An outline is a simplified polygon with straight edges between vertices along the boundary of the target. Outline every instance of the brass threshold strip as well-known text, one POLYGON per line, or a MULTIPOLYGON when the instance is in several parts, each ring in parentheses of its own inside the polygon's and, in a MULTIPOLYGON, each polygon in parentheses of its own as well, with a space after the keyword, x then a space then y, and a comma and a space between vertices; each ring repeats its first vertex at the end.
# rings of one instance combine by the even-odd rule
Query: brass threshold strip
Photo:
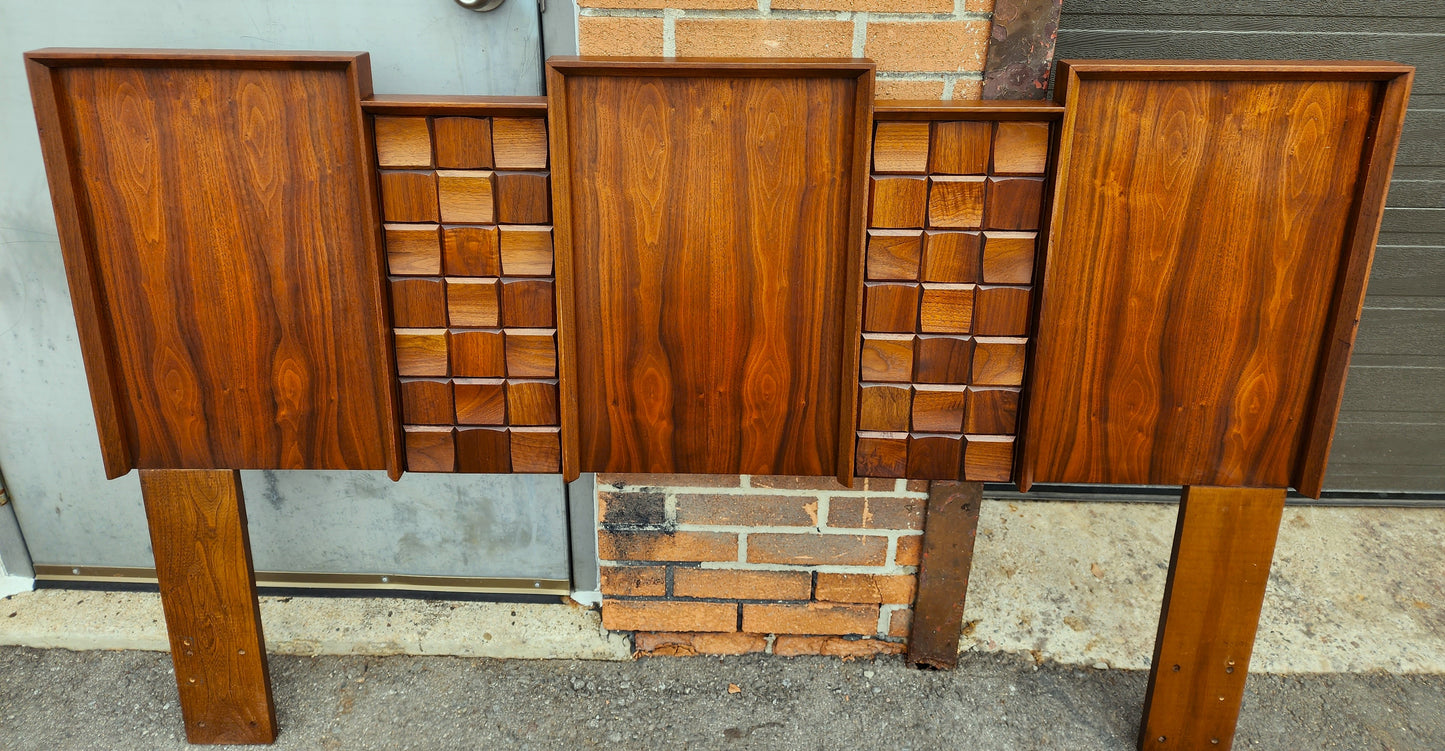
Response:
MULTIPOLYGON (((549 579, 490 577, 461 577, 397 574, 370 574, 256 571, 256 585, 263 587, 370 590, 396 590, 473 593, 566 595, 570 593, 570 581, 563 579, 549 579)), ((125 567, 69 566, 50 564, 34 564, 35 579, 43 581, 100 583, 157 584, 154 568, 145 567, 125 567)))

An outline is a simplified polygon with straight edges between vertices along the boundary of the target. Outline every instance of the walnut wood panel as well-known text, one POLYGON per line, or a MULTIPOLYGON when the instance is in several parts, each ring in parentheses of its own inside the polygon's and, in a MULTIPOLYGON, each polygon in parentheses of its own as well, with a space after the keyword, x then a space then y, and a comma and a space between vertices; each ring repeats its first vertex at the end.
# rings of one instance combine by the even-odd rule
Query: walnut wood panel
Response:
POLYGON ((1140 749, 1230 748, 1244 693, 1247 673, 1286 495, 1285 489, 1186 487, 1181 501, 1140 733, 1140 749))
MULTIPOLYGON (((394 282, 392 300, 399 368, 403 374, 431 377, 402 380, 407 464, 409 471, 487 473, 559 471, 554 447, 559 445, 560 400, 556 380, 556 372, 554 263, 545 100, 523 97, 383 97, 362 103, 374 116, 378 149, 400 150, 395 133, 383 139, 386 127, 409 135, 419 144, 421 132, 430 133, 431 150, 424 155, 418 144, 403 157, 381 159, 383 191, 390 174, 420 175, 415 181, 431 190, 440 223, 394 221, 387 225, 386 238, 392 273, 408 275, 394 282), (514 441, 510 430, 514 427, 536 434, 514 441), (425 330, 401 329, 416 320, 425 320, 425 330), (443 319, 433 323, 439 301, 443 319)), ((410 203, 425 204, 425 197, 414 196, 410 203)))
POLYGON ((140 479, 187 737, 190 743, 218 744, 223 743, 262 744, 274 742, 277 730, 239 476, 234 470, 141 470, 140 479))
POLYGON ((858 475, 938 480, 1003 481, 1011 480, 1021 387, 1025 372, 1037 245, 1051 163, 1050 137, 1062 107, 1015 102, 931 104, 880 102, 874 134, 875 152, 865 290, 856 469, 858 475))
POLYGON ((395 477, 401 472, 400 413, 384 303, 387 293, 376 200, 375 160, 359 103, 371 90, 366 54, 194 53, 172 51, 44 50, 25 56, 108 475, 140 468, 388 469, 395 477))
POLYGON ((852 483, 863 253, 873 74, 872 63, 841 61, 729 61, 700 66, 668 61, 577 59, 548 65, 559 286, 574 291, 561 310, 564 457, 567 477, 582 471, 832 474, 852 483))
POLYGON ((1019 479, 1023 488, 1034 482, 1291 486, 1318 495, 1412 69, 1391 64, 1098 63, 1062 66, 1058 96, 1069 112, 1062 126, 1059 171, 1040 304, 1037 350, 1027 397, 1027 437, 1019 479))

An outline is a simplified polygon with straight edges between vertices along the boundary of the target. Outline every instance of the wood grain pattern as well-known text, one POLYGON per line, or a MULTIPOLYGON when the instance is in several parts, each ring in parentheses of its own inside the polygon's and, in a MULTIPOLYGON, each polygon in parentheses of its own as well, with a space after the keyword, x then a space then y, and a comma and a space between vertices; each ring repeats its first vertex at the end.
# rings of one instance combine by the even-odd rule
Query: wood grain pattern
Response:
POLYGON ((973 311, 973 334, 980 336, 1025 336, 1029 331, 1029 309, 1031 294, 1030 288, 980 285, 976 288, 973 311))
POLYGON ((856 471, 859 476, 870 477, 904 477, 907 473, 907 433, 885 434, 859 434, 857 439, 856 454, 856 471))
POLYGON ((507 430, 496 428, 458 428, 455 435, 456 449, 456 471, 463 473, 508 473, 512 472, 510 436, 507 430))
POLYGON ((561 452, 560 435, 557 428, 509 428, 511 471, 519 473, 556 473, 561 471, 561 452))
POLYGON ((1230 748, 1244 692, 1248 668, 1286 495, 1285 489, 1194 487, 1186 487, 1181 501, 1138 744, 1141 749, 1230 748))
POLYGON ((1016 389, 971 386, 968 390, 968 402, 963 432, 973 434, 1014 434, 1017 428, 1020 391, 1016 389))
POLYGON ((959 435, 914 434, 909 434, 907 450, 907 477, 915 479, 930 479, 955 480, 960 477, 963 457, 963 438, 959 435))
POLYGON ((499 228, 500 233, 499 242, 502 270, 506 276, 552 276, 554 267, 554 256, 551 226, 504 226, 499 228))
POLYGON ((1024 374, 1027 340, 1019 337, 975 337, 974 344, 971 383, 979 385, 1008 386, 1019 386, 1023 384, 1024 374))
POLYGON ((927 214, 928 187, 926 179, 910 177, 876 177, 871 180, 870 199, 870 226, 878 228, 921 228, 925 226, 927 214))
MULTIPOLYGON (((698 472, 852 476, 861 300, 854 296, 861 285, 873 69, 871 63, 739 61, 686 69, 687 63, 587 60, 549 65, 559 286, 570 272, 574 293, 559 323, 575 370, 562 372, 563 386, 576 381, 576 403, 607 406, 577 412, 578 469, 592 471, 698 472), (730 134, 724 138, 689 137, 702 131, 730 134)), ((562 428, 570 426, 565 398, 562 428)))
POLYGON ((922 232, 915 230, 891 230, 875 229, 868 232, 866 267, 867 271, 866 278, 870 280, 918 280, 920 259, 922 249, 922 232))
POLYGON ((555 297, 554 284, 551 280, 535 279, 505 279, 502 284, 502 318, 504 326, 523 328, 550 328, 555 326, 554 301, 555 297))
POLYGON ((450 332, 450 362, 452 375, 462 377, 491 378, 500 378, 506 375, 506 347, 503 333, 499 331, 458 330, 450 332))
POLYGON ((273 742, 277 732, 239 473, 225 470, 141 470, 140 480, 188 742, 204 744, 234 743, 265 744, 273 742))
POLYGON ((61 239, 109 476, 135 468, 381 469, 401 473, 400 406, 393 382, 375 166, 359 101, 370 93, 369 65, 365 54, 290 55, 279 53, 190 54, 167 51, 43 50, 26 57, 61 239))
POLYGON ((447 276, 472 276, 493 277, 501 275, 499 255, 499 227, 454 226, 442 228, 442 249, 444 269, 447 276))
POLYGON ((444 329, 396 329, 394 339, 396 360, 399 376, 448 376, 448 355, 449 349, 448 332, 444 329))
POLYGON ((427 117, 379 116, 373 122, 378 165, 382 167, 429 167, 432 162, 432 139, 427 117))
POLYGON ((507 330, 505 334, 505 351, 506 373, 509 377, 520 378, 557 378, 557 357, 555 333, 551 331, 529 330, 507 330))
POLYGON ((968 337, 952 336, 921 336, 916 339, 915 369, 914 380, 919 383, 950 384, 966 384, 970 382, 974 356, 974 341, 968 337))
POLYGON ((493 119, 493 144, 495 164, 498 169, 545 169, 548 165, 548 137, 545 120, 539 117, 529 118, 498 117, 493 119))
POLYGON ((437 117, 432 120, 435 143, 435 166, 442 169, 490 169, 493 165, 491 119, 478 117, 437 117))
POLYGON ((518 426, 555 426, 559 424, 558 394, 557 383, 550 381, 514 381, 507 382, 506 392, 508 424, 518 426))
POLYGON ((981 275, 982 281, 989 284, 1032 284, 1037 241, 1037 232, 988 231, 983 233, 984 239, 982 254, 981 275))
POLYGON ((457 378, 452 381, 451 387, 454 393, 456 423, 462 425, 505 425, 507 421, 507 399, 505 382, 500 379, 457 378))
POLYGON ((416 472, 433 472, 448 473, 456 470, 456 455, 454 437, 454 428, 450 426, 409 426, 404 427, 407 464, 407 471, 416 472))
POLYGON ((988 482, 1009 482, 1013 474, 1015 437, 1010 435, 967 435, 966 441, 963 470, 964 476, 971 481, 988 482))
POLYGON ((985 228, 996 230, 1035 230, 1040 227, 1044 184, 1043 179, 1018 177, 991 177, 987 181, 987 207, 983 223, 985 228))
POLYGON ((446 283, 446 320, 452 327, 481 328, 495 328, 500 326, 500 312, 499 281, 494 279, 447 278, 446 283))
POLYGON ((929 168, 930 173, 948 175, 981 175, 987 173, 991 149, 993 122, 982 122, 954 121, 932 123, 932 151, 929 168))
POLYGON ((912 407, 912 429, 921 432, 962 432, 966 408, 968 404, 968 392, 963 386, 917 385, 914 389, 914 395, 912 407))
POLYGON ((1020 481, 1189 484, 1297 487, 1317 493, 1328 440, 1306 442, 1305 432, 1323 410, 1331 427, 1336 410, 1323 395, 1340 387, 1357 311, 1380 208, 1360 197, 1389 170, 1378 145, 1393 147, 1400 122, 1381 117, 1388 110, 1397 116, 1410 71, 1404 66, 1332 64, 1249 65, 1092 63, 1065 69, 1060 96, 1068 101, 1044 286, 1020 481), (1331 321, 1343 319, 1346 337, 1326 333, 1331 321))
POLYGON ((928 230, 924 235, 924 253, 922 271, 922 282, 971 283, 978 281, 981 240, 980 233, 932 230, 928 230))
POLYGON ((876 126, 873 144, 873 168, 875 172, 886 173, 925 174, 928 170, 930 131, 929 122, 903 121, 899 122, 879 122, 876 126))
POLYGON ((918 330, 923 333, 970 333, 974 310, 975 286, 968 284, 958 285, 924 284, 922 290, 922 295, 918 318, 918 330))
POLYGON ((467 223, 482 224, 495 222, 494 173, 486 170, 443 170, 435 173, 438 209, 441 221, 451 223, 467 223))
POLYGON ((973 229, 983 226, 985 203, 985 178, 970 176, 952 177, 929 177, 928 222, 930 227, 973 229))
POLYGON ((908 382, 911 378, 913 369, 913 335, 865 334, 863 339, 860 355, 860 369, 861 379, 865 381, 908 382))
POLYGON ((440 328, 447 326, 447 300, 442 281, 437 279, 393 278, 390 283, 393 325, 405 328, 440 328))
POLYGON ((412 170, 408 171, 388 170, 381 173, 380 181, 382 216, 385 221, 398 223, 425 222, 435 223, 439 220, 436 173, 429 171, 412 170))
POLYGON ((907 432, 910 422, 911 391, 908 386, 881 384, 864 384, 860 386, 859 430, 872 431, 907 432))
POLYGON ((495 172, 497 222, 518 224, 546 224, 552 222, 549 178, 546 173, 508 172, 495 172))
POLYGON ((994 141, 991 171, 995 174, 1041 175, 1045 173, 1048 161, 1049 139, 1049 124, 1045 122, 1004 122, 997 125, 994 141))
POLYGON ((438 241, 438 226, 433 224, 410 225, 406 224, 388 224, 383 227, 389 272, 394 275, 411 275, 436 276, 441 273, 442 265, 441 248, 438 241))
POLYGON ((917 284, 871 283, 865 286, 865 298, 863 330, 872 333, 890 332, 895 333, 913 332, 917 325, 919 305, 920 288, 917 284))
POLYGON ((453 408, 452 385, 446 379, 425 379, 403 378, 400 383, 404 422, 409 424, 450 425, 457 419, 453 408))

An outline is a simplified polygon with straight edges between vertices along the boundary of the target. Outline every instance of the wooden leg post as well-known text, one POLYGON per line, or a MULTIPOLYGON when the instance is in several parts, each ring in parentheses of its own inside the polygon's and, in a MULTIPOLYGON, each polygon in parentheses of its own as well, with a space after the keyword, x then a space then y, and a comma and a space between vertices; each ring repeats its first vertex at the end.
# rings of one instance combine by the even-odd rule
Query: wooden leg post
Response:
POLYGON ((227 470, 142 470, 140 476, 187 737, 191 743, 267 744, 275 741, 276 724, 238 472, 227 470))
POLYGON ((1232 743, 1286 493, 1284 489, 1185 487, 1182 496, 1141 727, 1139 747, 1147 751, 1207 749, 1230 749, 1232 743))
POLYGON ((978 482, 934 481, 930 485, 913 618, 907 656, 909 665, 948 669, 955 668, 982 493, 982 484, 978 482))

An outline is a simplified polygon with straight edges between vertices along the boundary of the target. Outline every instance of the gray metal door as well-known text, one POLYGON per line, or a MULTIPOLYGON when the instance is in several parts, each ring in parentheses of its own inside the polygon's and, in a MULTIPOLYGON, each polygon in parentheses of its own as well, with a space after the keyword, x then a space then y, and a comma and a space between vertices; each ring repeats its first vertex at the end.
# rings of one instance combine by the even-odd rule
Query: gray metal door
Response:
MULTIPOLYGON (((555 2, 544 20, 533 0, 508 0, 490 13, 468 11, 450 0, 288 0, 281 2, 176 3, 147 0, 123 3, 89 0, 42 3, 0 0, 0 219, 0 459, 8 494, 39 578, 143 575, 153 566, 136 473, 115 481, 105 481, 21 53, 45 46, 369 50, 376 93, 534 95, 542 92, 543 36, 550 55, 575 52, 573 4, 555 2)), ((564 592, 569 578, 565 489, 558 476, 409 475, 393 484, 380 472, 243 472, 255 566, 261 582, 319 581, 345 585, 564 592)))

